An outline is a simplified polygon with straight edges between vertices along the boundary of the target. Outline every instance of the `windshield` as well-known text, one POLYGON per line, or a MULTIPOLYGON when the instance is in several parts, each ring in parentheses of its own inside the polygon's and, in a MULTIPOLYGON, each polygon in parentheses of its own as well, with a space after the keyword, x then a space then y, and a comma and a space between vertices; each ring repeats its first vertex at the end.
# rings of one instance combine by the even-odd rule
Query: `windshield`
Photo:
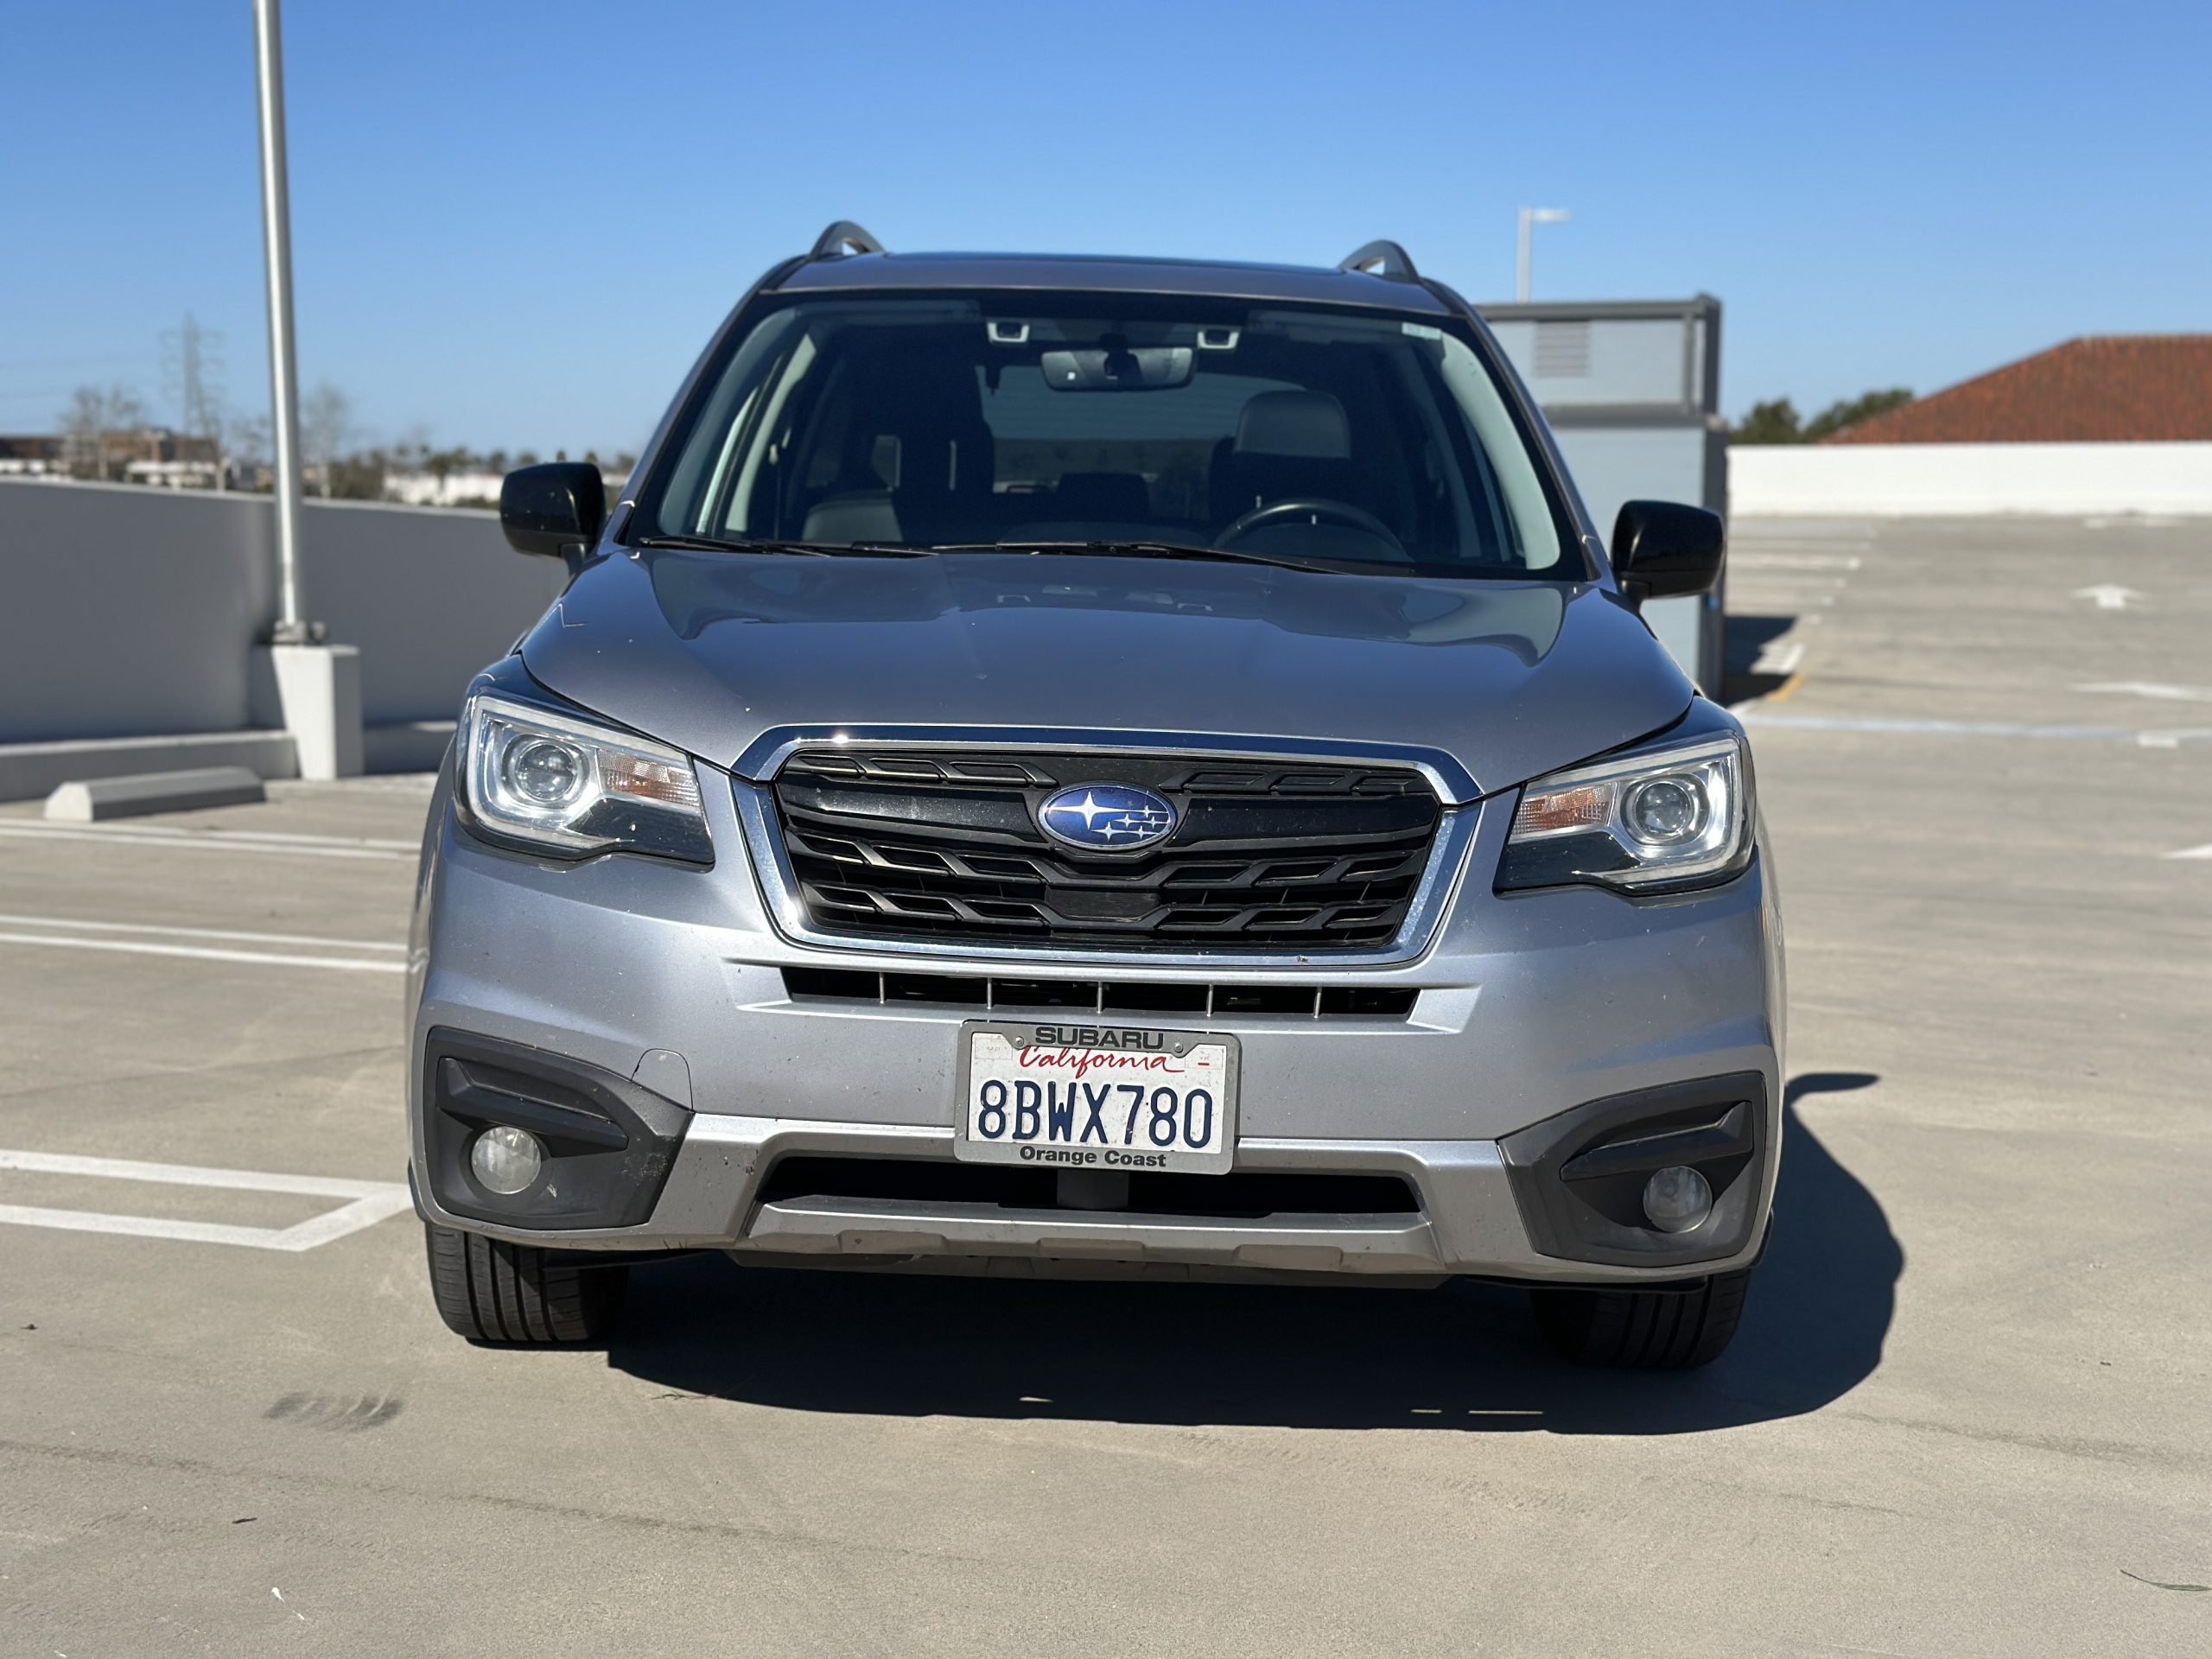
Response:
POLYGON ((1497 386, 1470 343, 1433 324, 1383 315, 1204 300, 989 295, 969 297, 836 297, 787 304, 755 325, 696 403, 639 508, 644 534, 845 549, 1154 549, 1429 575, 1582 578, 1563 546, 1548 495, 1497 386))

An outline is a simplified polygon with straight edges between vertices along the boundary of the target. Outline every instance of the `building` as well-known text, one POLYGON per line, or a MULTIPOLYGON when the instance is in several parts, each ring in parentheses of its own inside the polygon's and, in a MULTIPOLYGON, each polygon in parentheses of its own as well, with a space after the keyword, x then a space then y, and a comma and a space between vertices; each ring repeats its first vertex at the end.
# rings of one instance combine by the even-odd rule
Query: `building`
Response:
POLYGON ((1853 425, 1822 442, 1833 445, 2199 442, 2212 441, 2212 334, 2088 336, 2075 339, 1853 425))
POLYGON ((415 506, 496 505, 505 474, 487 471, 472 470, 437 473, 428 471, 387 471, 383 491, 386 499, 415 506))
POLYGON ((63 477, 68 476, 67 441, 60 435, 0 435, 0 476, 63 477))

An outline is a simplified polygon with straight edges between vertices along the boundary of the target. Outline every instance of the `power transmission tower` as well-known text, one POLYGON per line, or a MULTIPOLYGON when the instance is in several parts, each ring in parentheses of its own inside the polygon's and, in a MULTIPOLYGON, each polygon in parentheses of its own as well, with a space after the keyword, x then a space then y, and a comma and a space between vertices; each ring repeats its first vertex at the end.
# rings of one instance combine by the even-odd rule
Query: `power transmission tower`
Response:
POLYGON ((188 435, 221 441, 223 419, 222 359, 218 349, 224 339, 220 332, 202 329, 188 312, 179 327, 163 331, 161 336, 164 391, 176 401, 180 430, 188 435))

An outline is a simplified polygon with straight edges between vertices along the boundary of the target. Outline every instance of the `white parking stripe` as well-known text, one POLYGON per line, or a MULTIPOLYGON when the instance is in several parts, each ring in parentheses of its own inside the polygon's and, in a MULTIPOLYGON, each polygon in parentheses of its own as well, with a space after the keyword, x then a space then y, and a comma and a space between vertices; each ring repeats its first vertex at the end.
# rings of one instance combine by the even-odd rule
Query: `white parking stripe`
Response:
POLYGON ((50 1154, 0 1149, 0 1170, 98 1177, 188 1186, 348 1198, 347 1204, 287 1228, 276 1229, 16 1205, 0 1205, 0 1224, 232 1245, 298 1254, 358 1231, 413 1207, 406 1185, 50 1154))
POLYGON ((408 862, 416 856, 413 850, 400 850, 397 844, 339 840, 315 840, 221 835, 213 832, 125 832, 124 827, 75 826, 66 828, 26 820, 0 822, 0 836, 93 843, 136 849, 208 850, 408 862))
POLYGON ((2079 684, 2075 690, 2090 693, 2130 695, 2154 700, 2203 702, 2212 702, 2212 688, 2190 685, 2137 681, 2079 684))
POLYGON ((2164 855, 2166 858, 2173 860, 2204 860, 2212 861, 2212 842, 2201 846, 2179 850, 2164 855))
POLYGON ((2174 748, 2183 742, 2212 740, 2212 728, 2183 728, 2159 730, 2065 725, 2037 725, 1942 720, 1829 716, 1770 712, 1748 705, 1738 713, 1745 725, 1813 731, 2085 741, 2130 741, 2144 747, 2174 748))
POLYGON ((405 1187, 391 1183, 349 1179, 294 1175, 214 1166, 187 1166, 76 1154, 0 1149, 0 1170, 113 1179, 162 1184, 353 1199, 382 1198, 405 1187))
POLYGON ((67 948, 262 965, 276 965, 355 971, 405 973, 406 963, 385 960, 301 956, 122 940, 7 932, 0 932, 0 943, 52 948, 67 948))
POLYGON ((249 942, 314 945, 378 951, 405 951, 405 943, 376 942, 291 934, 195 928, 185 926, 92 920, 0 913, 0 925, 249 942))
POLYGON ((126 823, 55 823, 34 817, 10 821, 12 827, 37 831, 81 833, 129 839, 171 839, 362 848, 413 852, 418 844, 411 839, 332 836, 309 833, 126 823))
POLYGON ((1859 556, 1822 553, 1768 551, 1732 552, 1726 563, 1732 571, 1747 568, 1765 570, 1791 570, 1858 569, 1862 562, 1859 556))

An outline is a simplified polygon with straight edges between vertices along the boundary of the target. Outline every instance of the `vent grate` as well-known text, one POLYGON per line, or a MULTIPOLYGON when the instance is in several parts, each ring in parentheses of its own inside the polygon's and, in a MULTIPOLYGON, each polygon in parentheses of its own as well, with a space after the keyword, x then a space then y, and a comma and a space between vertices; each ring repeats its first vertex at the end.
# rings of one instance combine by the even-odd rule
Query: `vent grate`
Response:
POLYGON ((1357 1018, 1403 1020, 1410 1016, 1420 994, 1416 988, 1395 986, 1334 986, 1039 979, 1027 976, 969 976, 791 967, 782 969, 787 995, 796 1001, 889 1006, 918 1004, 980 1010, 987 1013, 1072 1010, 1099 1015, 1182 1015, 1209 1020, 1233 1016, 1276 1016, 1303 1019, 1357 1018))

